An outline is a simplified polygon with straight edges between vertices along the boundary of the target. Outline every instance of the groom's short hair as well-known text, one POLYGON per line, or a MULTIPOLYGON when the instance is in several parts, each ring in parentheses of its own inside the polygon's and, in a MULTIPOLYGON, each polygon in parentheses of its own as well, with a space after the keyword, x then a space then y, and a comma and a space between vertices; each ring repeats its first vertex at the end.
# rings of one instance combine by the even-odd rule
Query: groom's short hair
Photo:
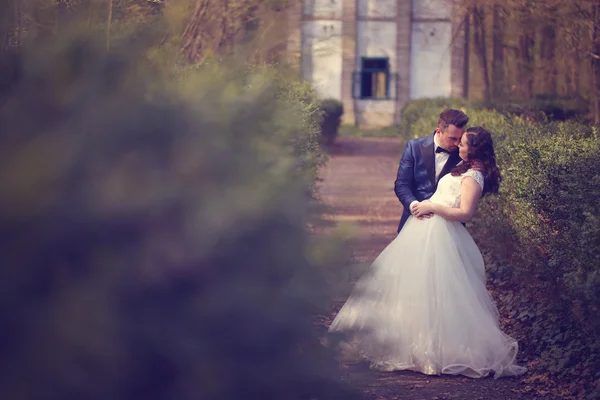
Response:
POLYGON ((447 108, 440 114, 438 122, 438 126, 441 130, 445 130, 450 125, 454 125, 459 128, 465 127, 469 120, 469 117, 465 113, 460 110, 447 108))

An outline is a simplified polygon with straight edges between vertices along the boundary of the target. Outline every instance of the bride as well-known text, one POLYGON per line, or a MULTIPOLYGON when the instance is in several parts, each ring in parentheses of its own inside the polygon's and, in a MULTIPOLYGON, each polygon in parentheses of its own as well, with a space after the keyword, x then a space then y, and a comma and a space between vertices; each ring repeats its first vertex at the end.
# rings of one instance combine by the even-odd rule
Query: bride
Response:
POLYGON ((441 179, 436 191, 430 200, 418 203, 415 216, 410 218, 398 235, 375 260, 368 273, 359 280, 350 296, 330 326, 329 332, 344 332, 351 335, 351 344, 370 364, 371 368, 384 371, 411 370, 431 375, 444 374, 459 374, 474 378, 484 377, 493 374, 494 378, 524 374, 526 369, 515 364, 519 343, 499 329, 497 309, 485 286, 485 270, 482 256, 477 246, 461 222, 471 220, 480 198, 487 193, 497 193, 501 177, 496 165, 491 133, 480 127, 474 127, 467 130, 460 140, 459 151, 462 161, 452 172, 441 179))

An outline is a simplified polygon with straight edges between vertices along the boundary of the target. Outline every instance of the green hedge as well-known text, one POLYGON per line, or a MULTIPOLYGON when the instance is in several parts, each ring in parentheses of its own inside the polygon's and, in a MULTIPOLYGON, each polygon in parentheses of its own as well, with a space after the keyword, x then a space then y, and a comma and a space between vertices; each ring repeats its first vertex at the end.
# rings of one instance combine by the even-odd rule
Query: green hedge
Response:
POLYGON ((322 119, 321 124, 322 134, 326 144, 333 144, 337 136, 341 122, 341 118, 344 112, 343 104, 341 101, 334 99, 324 99, 320 104, 320 109, 322 112, 322 119))
POLYGON ((407 139, 420 137, 433 130, 436 126, 440 110, 447 108, 461 109, 469 115, 476 111, 480 117, 483 124, 498 119, 500 114, 512 120, 516 115, 524 119, 539 122, 577 120, 581 121, 585 119, 589 110, 589 104, 581 98, 540 95, 527 101, 501 100, 492 103, 476 102, 469 102, 461 98, 441 98, 414 100, 409 102, 403 107, 398 128, 399 135, 407 139))
POLYGON ((589 112, 589 103, 580 97, 572 97, 553 95, 538 95, 528 100, 522 100, 518 101, 512 100, 496 100, 492 103, 488 104, 483 103, 482 107, 490 108, 499 112, 525 116, 536 120, 545 121, 585 120, 589 112))
POLYGON ((75 41, 50 39, 23 56, 23 70, 4 94, 7 101, 0 110, 0 281, 1 368, 0 399, 236 399, 251 397, 264 399, 353 398, 333 374, 334 363, 319 343, 311 321, 315 303, 327 293, 320 278, 327 261, 336 258, 335 252, 318 248, 305 229, 312 214, 310 192, 321 155, 317 107, 311 91, 298 83, 284 84, 273 69, 239 70, 206 66, 179 71, 175 80, 171 71, 160 71, 132 46, 105 48, 81 37, 75 41))
MULTIPOLYGON (((549 372, 566 381, 570 380, 574 391, 593 399, 600 389, 593 384, 600 376, 597 365, 600 360, 600 319, 597 311, 600 306, 600 222, 600 172, 596 158, 600 151, 600 134, 595 127, 577 122, 537 122, 531 119, 484 109, 478 106, 461 105, 470 117, 469 126, 483 125, 493 133, 498 159, 504 178, 499 196, 485 199, 473 224, 468 226, 486 255, 492 280, 499 286, 506 285, 506 292, 518 291, 503 299, 502 308, 510 318, 507 325, 520 340, 526 357, 530 360, 530 368, 545 373, 549 372)), ((437 123, 437 116, 446 105, 457 105, 449 101, 432 100, 430 104, 423 100, 407 106, 408 110, 420 109, 407 118, 411 124, 404 127, 409 136, 431 132, 437 123)))

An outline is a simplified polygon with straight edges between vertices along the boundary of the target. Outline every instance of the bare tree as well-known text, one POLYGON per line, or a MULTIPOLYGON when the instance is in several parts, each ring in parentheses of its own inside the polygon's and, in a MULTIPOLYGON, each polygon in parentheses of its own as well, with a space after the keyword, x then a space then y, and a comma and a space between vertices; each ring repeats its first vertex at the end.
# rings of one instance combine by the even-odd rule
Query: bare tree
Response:
POLYGON ((505 80, 504 65, 504 14, 504 9, 500 3, 495 3, 493 6, 493 25, 492 30, 493 40, 492 73, 492 97, 496 99, 504 97, 505 80))
POLYGON ((108 0, 108 11, 107 15, 106 32, 106 43, 107 49, 110 49, 110 32, 112 23, 113 7, 113 0, 108 0))
POLYGON ((481 73, 484 86, 484 97, 486 101, 491 101, 491 90, 489 76, 487 51, 485 21, 485 14, 483 6, 476 6, 472 9, 473 21, 473 35, 475 51, 481 68, 481 73))
POLYGON ((469 83, 470 79, 469 75, 470 57, 470 36, 471 22, 470 24, 471 16, 469 10, 467 10, 464 21, 464 54, 463 83, 463 97, 468 99, 469 93, 469 83))
POLYGON ((542 25, 540 33, 541 39, 540 44, 541 80, 541 84, 540 86, 542 93, 556 93, 557 89, 557 66, 555 58, 556 42, 556 31, 557 23, 556 18, 549 17, 546 22, 542 25))
POLYGON ((592 26, 591 27, 591 41, 590 46, 591 50, 589 54, 591 58, 592 70, 592 109, 593 119, 596 124, 600 123, 600 0, 593 0, 591 7, 590 18, 592 26))
POLYGON ((519 84, 521 97, 530 98, 534 95, 534 81, 533 74, 535 67, 534 57, 535 33, 535 26, 530 9, 525 5, 521 8, 519 20, 521 28, 518 43, 519 65, 519 75, 520 79, 519 84))
POLYGON ((202 61, 205 57, 211 54, 222 54, 231 52, 238 44, 249 41, 251 36, 269 30, 273 24, 277 24, 273 17, 283 20, 281 14, 286 4, 286 0, 196 0, 192 14, 182 35, 182 48, 188 62, 194 63, 202 61))

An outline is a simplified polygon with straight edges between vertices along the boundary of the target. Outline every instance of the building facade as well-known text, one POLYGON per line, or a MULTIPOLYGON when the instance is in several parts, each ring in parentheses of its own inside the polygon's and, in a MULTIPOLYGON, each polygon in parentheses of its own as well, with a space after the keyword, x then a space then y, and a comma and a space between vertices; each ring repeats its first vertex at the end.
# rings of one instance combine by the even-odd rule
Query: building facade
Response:
POLYGON ((399 121, 401 108, 411 99, 434 97, 463 96, 465 75, 464 60, 464 14, 449 0, 298 0, 289 10, 290 35, 288 39, 288 56, 292 64, 298 66, 303 79, 311 81, 322 98, 339 98, 345 105, 344 123, 373 127, 391 125, 399 121))

